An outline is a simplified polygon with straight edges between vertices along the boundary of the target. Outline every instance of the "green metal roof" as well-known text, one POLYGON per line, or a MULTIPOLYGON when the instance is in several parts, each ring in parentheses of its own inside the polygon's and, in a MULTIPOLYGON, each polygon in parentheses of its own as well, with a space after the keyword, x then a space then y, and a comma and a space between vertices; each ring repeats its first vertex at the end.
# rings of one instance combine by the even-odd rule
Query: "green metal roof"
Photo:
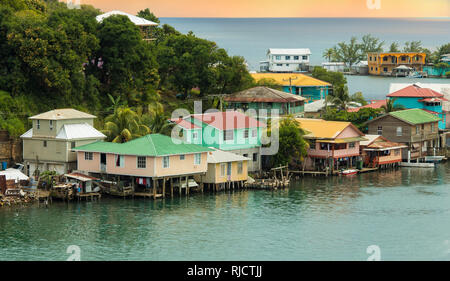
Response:
POLYGON ((390 115, 409 123, 414 125, 432 122, 436 122, 442 120, 439 117, 425 111, 421 109, 409 109, 407 110, 403 110, 392 112, 391 111, 390 115))
POLYGON ((171 155, 195 153, 213 151, 212 149, 194 144, 189 144, 183 143, 179 144, 175 144, 170 137, 159 134, 150 134, 125 143, 113 143, 100 141, 77 147, 72 150, 77 151, 109 153, 127 155, 150 156, 158 156, 171 155))

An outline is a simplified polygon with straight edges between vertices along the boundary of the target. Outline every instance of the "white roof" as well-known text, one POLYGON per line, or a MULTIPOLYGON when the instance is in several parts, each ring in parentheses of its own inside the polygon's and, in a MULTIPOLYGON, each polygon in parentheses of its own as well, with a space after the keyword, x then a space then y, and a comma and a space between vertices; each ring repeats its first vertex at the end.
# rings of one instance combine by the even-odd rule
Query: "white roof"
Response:
POLYGON ((28 119, 54 120, 75 119, 92 119, 96 118, 96 116, 83 112, 70 108, 66 108, 62 109, 57 109, 46 112, 31 117, 28 119))
POLYGON ((304 109, 305 107, 305 112, 317 112, 321 110, 325 105, 325 99, 321 99, 310 103, 305 104, 304 109))
POLYGON ((113 15, 120 15, 127 16, 132 23, 139 26, 151 26, 158 25, 157 23, 147 20, 143 18, 139 17, 120 11, 111 11, 106 13, 105 13, 96 17, 96 20, 101 23, 103 20, 104 19, 113 15))
MULTIPOLYGON (((97 130, 93 127, 86 123, 81 124, 67 124, 63 126, 61 130, 57 133, 56 139, 66 140, 81 139, 102 139, 107 137, 104 134, 97 130)), ((30 129, 20 137, 23 138, 33 138, 33 129, 30 129)))
POLYGON ((401 65, 393 69, 400 69, 409 70, 413 69, 413 68, 403 65, 401 65))
POLYGON ((345 62, 324 62, 323 61, 322 66, 344 66, 346 65, 345 62))
POLYGON ((280 55, 311 55, 311 52, 309 48, 305 48, 287 49, 282 49, 270 48, 268 51, 268 53, 280 55))
POLYGON ((381 136, 379 135, 368 135, 370 134, 366 135, 362 138, 364 138, 368 140, 360 141, 360 146, 367 146, 379 137, 381 136))
POLYGON ((4 175, 6 176, 6 180, 15 180, 16 183, 21 180, 29 180, 29 177, 24 174, 20 171, 16 169, 6 169, 8 170, 0 171, 0 175, 4 175))
MULTIPOLYGON (((215 149, 214 151, 208 153, 207 158, 207 163, 222 163, 239 161, 243 161, 250 160, 249 158, 239 155, 233 153, 215 149)), ((215 148, 210 147, 213 149, 215 148)))

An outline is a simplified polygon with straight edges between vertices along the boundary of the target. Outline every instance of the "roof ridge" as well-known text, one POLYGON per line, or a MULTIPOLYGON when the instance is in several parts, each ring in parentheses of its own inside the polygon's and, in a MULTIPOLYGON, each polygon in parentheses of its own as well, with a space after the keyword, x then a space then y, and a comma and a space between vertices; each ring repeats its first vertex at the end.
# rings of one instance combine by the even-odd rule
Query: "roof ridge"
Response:
POLYGON ((280 94, 276 92, 276 90, 269 87, 264 87, 266 88, 273 94, 279 97, 280 98, 285 99, 283 100, 287 100, 287 98, 286 98, 280 94))

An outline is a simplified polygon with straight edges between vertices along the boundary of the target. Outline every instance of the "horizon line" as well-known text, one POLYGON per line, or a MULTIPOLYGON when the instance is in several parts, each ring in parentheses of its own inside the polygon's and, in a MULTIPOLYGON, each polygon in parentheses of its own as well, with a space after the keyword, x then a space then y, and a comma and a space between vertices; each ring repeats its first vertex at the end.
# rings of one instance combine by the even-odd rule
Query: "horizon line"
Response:
POLYGON ((327 17, 321 16, 313 17, 315 16, 301 17, 255 17, 251 16, 247 17, 218 17, 200 16, 196 17, 188 16, 161 16, 160 18, 196 18, 203 19, 201 18, 209 19, 207 18, 213 19, 211 18, 220 19, 250 19, 248 18, 257 19, 296 19, 300 18, 331 19, 431 19, 450 20, 450 17, 416 17, 412 16, 404 17, 381 17, 383 16, 375 17, 339 17, 341 16, 335 17, 327 17))

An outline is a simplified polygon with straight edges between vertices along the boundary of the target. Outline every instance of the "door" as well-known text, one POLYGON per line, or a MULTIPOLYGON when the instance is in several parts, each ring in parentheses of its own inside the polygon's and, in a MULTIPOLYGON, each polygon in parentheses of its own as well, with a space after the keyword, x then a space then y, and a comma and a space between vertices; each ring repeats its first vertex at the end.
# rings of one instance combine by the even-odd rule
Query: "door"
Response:
POLYGON ((230 180, 231 180, 231 174, 232 164, 233 163, 229 162, 227 164, 227 179, 230 180))
POLYGON ((102 153, 101 152, 100 159, 100 168, 102 172, 106 172, 106 154, 102 153))

